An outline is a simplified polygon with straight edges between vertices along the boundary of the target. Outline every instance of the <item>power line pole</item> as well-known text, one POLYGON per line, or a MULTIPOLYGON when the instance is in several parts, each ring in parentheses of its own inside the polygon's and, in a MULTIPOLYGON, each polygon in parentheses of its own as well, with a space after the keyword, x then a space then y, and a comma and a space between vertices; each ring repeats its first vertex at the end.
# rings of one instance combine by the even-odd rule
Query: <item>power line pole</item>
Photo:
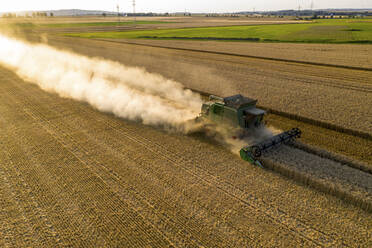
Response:
POLYGON ((133 0, 133 11, 134 21, 134 25, 136 25, 136 11, 135 10, 136 4, 135 0, 133 0))
POLYGON ((117 10, 118 20, 119 25, 120 23, 120 8, 118 3, 117 6, 117 10))

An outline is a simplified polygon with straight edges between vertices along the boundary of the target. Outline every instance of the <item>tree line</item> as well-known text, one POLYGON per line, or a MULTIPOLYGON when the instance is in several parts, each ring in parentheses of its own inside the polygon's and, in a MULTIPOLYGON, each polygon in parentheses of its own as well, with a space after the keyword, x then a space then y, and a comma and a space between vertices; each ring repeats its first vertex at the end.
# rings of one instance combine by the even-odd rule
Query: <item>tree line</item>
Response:
POLYGON ((47 16, 53 17, 54 15, 51 11, 49 14, 46 12, 33 12, 31 13, 22 14, 10 13, 5 13, 1 16, 4 18, 9 18, 26 17, 30 17, 34 18, 39 17, 49 17, 47 16))

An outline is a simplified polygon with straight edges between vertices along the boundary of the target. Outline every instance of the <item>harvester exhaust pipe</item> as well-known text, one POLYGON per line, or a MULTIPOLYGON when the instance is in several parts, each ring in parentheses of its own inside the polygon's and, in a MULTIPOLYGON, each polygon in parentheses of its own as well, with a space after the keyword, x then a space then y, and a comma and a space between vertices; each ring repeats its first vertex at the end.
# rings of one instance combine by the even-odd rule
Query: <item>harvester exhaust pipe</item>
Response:
POLYGON ((257 144, 250 146, 245 147, 240 150, 240 155, 242 159, 247 161, 260 167, 263 167, 261 163, 257 160, 262 154, 264 152, 276 146, 283 144, 287 144, 294 141, 296 138, 300 138, 301 136, 301 130, 298 128, 294 128, 290 130, 277 135, 269 139, 257 144))

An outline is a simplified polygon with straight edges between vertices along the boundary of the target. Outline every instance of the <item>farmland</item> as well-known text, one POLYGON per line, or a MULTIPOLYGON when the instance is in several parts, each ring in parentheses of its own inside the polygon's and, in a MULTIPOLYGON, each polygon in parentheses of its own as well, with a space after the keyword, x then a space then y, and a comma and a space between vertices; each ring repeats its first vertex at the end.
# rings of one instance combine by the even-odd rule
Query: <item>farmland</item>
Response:
POLYGON ((140 31, 115 32, 95 33, 83 33, 65 34, 69 36, 89 38, 126 38, 137 39, 141 38, 162 39, 169 39, 220 40, 232 40, 273 42, 296 42, 319 43, 372 43, 372 23, 371 19, 353 19, 351 20, 319 20, 308 23, 292 24, 248 26, 218 27, 197 28, 177 29, 150 30, 140 31))
POLYGON ((2 79, 6 78, 6 83, 1 90, 1 124, 6 128, 1 129, 1 165, 13 165, 1 167, 2 196, 1 237, 2 244, 11 246, 68 245, 79 246, 127 244, 134 246, 150 245, 154 247, 195 245, 214 246, 244 246, 251 243, 267 246, 314 246, 367 245, 370 239, 371 216, 330 196, 304 187, 273 174, 249 166, 222 147, 204 140, 176 134, 168 134, 160 130, 130 122, 99 112, 84 104, 61 98, 43 91, 32 84, 23 82, 12 73, 2 68, 2 79))
POLYGON ((372 102, 370 97, 372 72, 346 69, 317 66, 249 58, 244 58, 235 56, 203 53, 145 46, 139 46, 123 43, 79 39, 69 43, 69 38, 59 37, 53 37, 49 39, 49 43, 61 48, 68 48, 85 55, 97 57, 104 57, 131 66, 145 67, 148 71, 157 73, 180 82, 186 87, 223 96, 234 94, 238 92, 259 99, 260 105, 322 121, 339 125, 343 127, 368 133, 372 133, 372 127, 370 123, 371 110, 370 106, 372 102), (107 49, 100 49, 103 45, 107 49))
MULTIPOLYGON (((249 19, 235 20, 192 18, 143 18, 138 26, 123 22, 119 32, 110 32, 116 28, 115 20, 107 20, 108 24, 100 25, 102 18, 70 19, 51 22, 40 21, 38 28, 28 25, 19 28, 34 31, 19 35, 35 44, 41 42, 79 56, 86 56, 79 69, 83 71, 91 60, 103 63, 87 72, 88 81, 102 73, 116 84, 120 84, 128 71, 125 66, 121 75, 114 70, 102 72, 104 60, 114 61, 128 67, 145 68, 150 75, 158 74, 196 92, 226 96, 239 93, 259 100, 259 105, 269 111, 267 116, 268 126, 278 131, 298 127, 304 132, 300 142, 265 153, 262 159, 266 169, 261 169, 243 161, 227 147, 202 133, 183 134, 179 132, 165 130, 162 126, 148 125, 115 116, 106 106, 101 112, 87 103, 88 93, 79 101, 70 99, 68 95, 51 93, 41 89, 32 77, 22 77, 18 70, 0 65, 0 237, 0 246, 17 247, 65 246, 82 247, 102 246, 161 247, 369 247, 372 236, 372 139, 372 99, 371 44, 304 44, 248 42, 186 41, 124 37, 89 39, 59 35, 67 30, 75 30, 79 36, 93 29, 102 35, 153 32, 167 32, 174 27, 204 26, 234 24, 232 33, 242 28, 240 21, 255 22, 249 19), (147 30, 137 31, 123 31, 142 28, 147 30)), ((144 94, 153 90, 151 82, 135 89, 144 94)), ((278 33, 285 34, 285 26, 308 25, 314 24, 280 24, 278 33)), ((334 26, 338 19, 313 25, 334 26)), ((261 28, 270 30, 272 20, 261 28)), ((85 80, 85 73, 76 82, 85 80)), ((35 66, 41 61, 35 60, 31 63, 35 66)))

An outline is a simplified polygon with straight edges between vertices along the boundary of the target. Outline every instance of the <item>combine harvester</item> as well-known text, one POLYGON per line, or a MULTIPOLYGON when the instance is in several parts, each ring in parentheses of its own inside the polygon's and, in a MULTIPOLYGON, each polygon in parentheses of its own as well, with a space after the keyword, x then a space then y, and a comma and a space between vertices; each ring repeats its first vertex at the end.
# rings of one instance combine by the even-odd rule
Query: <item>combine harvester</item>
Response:
MULTIPOLYGON (((226 127, 231 132, 235 134, 232 138, 238 138, 242 139, 251 135, 260 127, 264 126, 263 118, 266 113, 265 111, 256 107, 257 100, 252 99, 239 95, 223 98, 211 95, 209 98, 209 102, 204 103, 199 117, 201 120, 205 119, 222 126, 226 127)), ((260 167, 263 167, 261 163, 258 159, 262 154, 264 152, 281 144, 288 144, 292 142, 297 138, 300 138, 302 132, 297 128, 293 128, 293 129, 274 136, 262 142, 252 145, 244 147, 240 150, 240 155, 242 159, 260 167)))

